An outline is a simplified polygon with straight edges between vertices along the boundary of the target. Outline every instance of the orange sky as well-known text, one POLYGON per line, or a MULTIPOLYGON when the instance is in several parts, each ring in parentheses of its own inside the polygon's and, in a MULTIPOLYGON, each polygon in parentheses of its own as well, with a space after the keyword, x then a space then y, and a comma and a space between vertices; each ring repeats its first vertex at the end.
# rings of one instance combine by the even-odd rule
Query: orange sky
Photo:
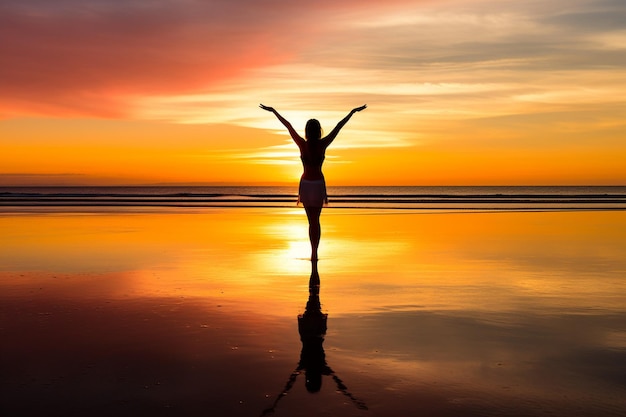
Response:
POLYGON ((158 2, 85 0, 31 1, 8 0, 0 4, 0 38, 10 41, 0 43, 0 185, 211 183, 294 183, 301 171, 297 150, 272 114, 259 110, 258 103, 274 106, 301 131, 308 118, 318 118, 327 132, 352 108, 367 102, 369 109, 355 115, 329 150, 325 170, 329 185, 377 185, 626 184, 626 101, 626 4, 611 0, 536 2, 448 0, 320 1, 309 4, 289 1, 165 0, 158 2))

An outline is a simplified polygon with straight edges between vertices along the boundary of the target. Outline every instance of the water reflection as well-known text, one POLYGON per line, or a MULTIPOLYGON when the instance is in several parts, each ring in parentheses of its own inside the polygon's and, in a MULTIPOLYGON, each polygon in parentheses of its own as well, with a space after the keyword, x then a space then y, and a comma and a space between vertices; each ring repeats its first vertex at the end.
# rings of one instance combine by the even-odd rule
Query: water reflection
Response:
POLYGON ((332 368, 328 365, 323 345, 327 329, 327 322, 328 314, 322 312, 320 298, 320 280, 317 261, 311 261, 311 273, 309 281, 309 296, 303 314, 298 315, 298 330, 302 346, 299 363, 289 377, 284 387, 271 406, 263 411, 261 416, 266 416, 274 413, 279 403, 289 392, 293 387, 299 375, 304 374, 306 390, 311 393, 319 392, 322 386, 323 376, 330 376, 336 385, 337 391, 347 397, 358 409, 368 410, 366 403, 354 396, 332 368))

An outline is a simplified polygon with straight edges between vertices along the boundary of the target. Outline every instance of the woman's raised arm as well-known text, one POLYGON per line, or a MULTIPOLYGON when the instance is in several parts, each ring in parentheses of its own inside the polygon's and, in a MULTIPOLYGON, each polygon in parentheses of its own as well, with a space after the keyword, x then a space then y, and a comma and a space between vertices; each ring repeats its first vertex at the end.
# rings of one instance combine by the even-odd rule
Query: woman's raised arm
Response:
POLYGON ((354 113, 359 112, 367 108, 366 103, 365 105, 352 109, 347 116, 343 118, 327 136, 323 140, 326 144, 327 147, 330 143, 335 139, 339 132, 345 125, 350 119, 354 113))
POLYGON ((290 134, 293 139, 299 146, 304 140, 295 130, 289 121, 288 121, 277 112, 273 107, 267 106, 260 104, 260 108, 264 110, 268 111, 274 114, 282 124, 286 127, 290 134))

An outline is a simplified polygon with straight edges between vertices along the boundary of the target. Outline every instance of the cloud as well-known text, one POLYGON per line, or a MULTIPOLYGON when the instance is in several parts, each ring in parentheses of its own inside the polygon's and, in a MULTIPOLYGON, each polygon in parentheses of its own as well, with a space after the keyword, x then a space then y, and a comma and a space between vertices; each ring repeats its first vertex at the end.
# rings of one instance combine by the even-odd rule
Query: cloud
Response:
POLYGON ((570 8, 573 12, 565 13, 563 8, 544 2, 539 4, 504 1, 489 1, 478 3, 456 2, 453 8, 450 3, 439 5, 426 5, 399 11, 383 12, 369 20, 355 22, 343 31, 331 32, 328 36, 334 40, 328 49, 309 51, 312 57, 339 65, 357 68, 367 64, 369 68, 427 71, 433 67, 441 72, 456 71, 474 72, 500 70, 539 71, 564 69, 605 68, 622 68, 625 62, 623 47, 607 48, 597 41, 598 34, 622 33, 626 27, 626 6, 608 2, 578 2, 570 8), (344 52, 338 60, 330 60, 340 51, 344 52))
POLYGON ((234 2, 214 1, 205 3, 164 1, 150 3, 151 7, 142 7, 140 2, 101 2, 77 1, 30 3, 28 7, 17 1, 5 2, 0 8, 0 37, 5 40, 0 45, 0 54, 6 62, 0 68, 0 109, 5 116, 14 113, 44 113, 97 115, 108 117, 124 114, 127 110, 124 106, 128 97, 146 94, 167 94, 195 91, 237 76, 252 68, 285 61, 290 55, 295 40, 282 32, 295 29, 290 22, 281 22, 271 13, 254 14, 260 7, 233 9, 234 2))
MULTIPOLYGON (((217 156, 221 159, 244 160, 257 164, 284 165, 301 165, 297 148, 290 139, 283 144, 251 149, 229 149, 223 152, 215 152, 211 155, 217 156)), ((359 149, 358 150, 377 148, 386 148, 407 147, 412 145, 411 141, 405 140, 399 135, 389 137, 389 132, 369 132, 355 135, 353 131, 353 137, 346 135, 332 144, 332 150, 328 153, 335 153, 338 151, 359 149)), ((326 154, 326 160, 332 160, 333 164, 350 162, 345 159, 331 154, 326 154)), ((287 132, 281 132, 283 136, 287 136, 287 132)), ((207 155, 200 155, 201 158, 207 155)))
MULTIPOLYGON (((44 115, 122 117, 130 111, 133 99, 147 95, 182 94, 209 90, 224 81, 244 76, 251 70, 296 59, 300 50, 313 41, 324 29, 323 17, 330 17, 355 5, 362 9, 381 6, 375 0, 343 2, 325 0, 310 4, 283 0, 262 1, 240 0, 235 2, 228 0, 157 0, 153 1, 91 0, 30 1, 6 0, 0 6, 0 55, 5 62, 0 67, 0 115, 40 114, 44 115)), ((391 0, 389 4, 403 2, 391 0)))

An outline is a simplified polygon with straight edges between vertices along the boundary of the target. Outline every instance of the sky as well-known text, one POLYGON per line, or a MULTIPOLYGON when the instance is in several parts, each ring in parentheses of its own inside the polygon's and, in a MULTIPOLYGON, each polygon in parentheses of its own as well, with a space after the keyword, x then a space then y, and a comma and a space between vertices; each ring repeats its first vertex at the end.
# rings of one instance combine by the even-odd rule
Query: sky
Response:
POLYGON ((355 114, 328 151, 324 170, 328 185, 626 185, 626 3, 622 0, 442 0, 320 0, 313 2, 279 0, 0 0, 0 185, 288 184, 296 182, 302 170, 297 149, 278 120, 258 107, 259 103, 275 107, 302 134, 307 119, 318 118, 327 133, 353 108, 367 103, 367 110, 355 114))

